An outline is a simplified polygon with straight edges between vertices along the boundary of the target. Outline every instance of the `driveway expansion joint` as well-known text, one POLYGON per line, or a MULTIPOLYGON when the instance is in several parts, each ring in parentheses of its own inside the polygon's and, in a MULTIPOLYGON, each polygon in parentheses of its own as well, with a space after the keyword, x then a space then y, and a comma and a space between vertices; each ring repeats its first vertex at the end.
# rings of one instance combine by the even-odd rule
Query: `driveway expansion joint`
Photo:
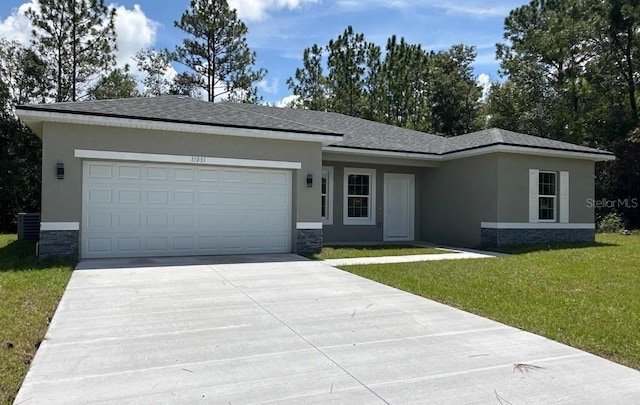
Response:
POLYGON ((390 403, 366 384, 346 369, 330 356, 303 336, 299 332, 289 325, 274 313, 265 307, 250 295, 227 278, 216 269, 214 265, 209 265, 209 268, 219 275, 220 277, 253 302, 259 307, 292 332, 328 360, 336 366, 351 378, 382 401, 384 404, 391 405, 390 403))

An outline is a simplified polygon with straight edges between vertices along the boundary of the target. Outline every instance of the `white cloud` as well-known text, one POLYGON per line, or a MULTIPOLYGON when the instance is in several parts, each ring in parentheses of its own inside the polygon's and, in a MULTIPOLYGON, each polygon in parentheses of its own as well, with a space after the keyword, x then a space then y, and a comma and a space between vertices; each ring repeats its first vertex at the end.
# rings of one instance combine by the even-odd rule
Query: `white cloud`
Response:
POLYGON ((511 9, 510 7, 490 6, 483 7, 482 5, 465 5, 451 4, 447 3, 447 4, 440 6, 446 12, 450 14, 459 14, 482 18, 483 17, 506 17, 509 13, 511 9))
POLYGON ((489 75, 485 73, 481 73, 476 80, 477 84, 483 88, 482 93, 481 100, 486 100, 489 94, 491 87, 491 79, 489 75))
POLYGON ((258 89, 265 93, 274 94, 278 92, 279 86, 278 80, 279 79, 275 78, 269 82, 267 79, 263 79, 258 82, 257 85, 258 89))
POLYGON ((116 56, 117 64, 121 67, 128 63, 135 68, 135 64, 132 58, 140 49, 152 46, 155 42, 156 32, 160 24, 148 18, 143 11, 140 6, 136 4, 131 10, 123 6, 116 6, 112 4, 111 7, 115 7, 116 11, 115 28, 117 36, 117 48, 116 56))
POLYGON ((0 37, 9 40, 15 40, 26 46, 29 44, 32 36, 33 25, 25 13, 31 8, 37 9, 39 7, 36 0, 31 0, 30 2, 20 5, 17 9, 13 9, 8 17, 3 20, 0 20, 0 37))
POLYGON ((495 6, 494 1, 463 0, 459 0, 455 2, 450 1, 432 0, 415 0, 411 1, 405 0, 337 0, 335 5, 350 11, 356 11, 369 9, 373 7, 404 9, 420 9, 429 8, 441 10, 448 14, 455 15, 464 15, 479 18, 506 17, 513 6, 512 4, 500 6, 495 6))
MULTIPOLYGON (((116 58, 118 66, 122 67, 125 63, 133 64, 132 58, 139 49, 153 45, 159 24, 146 16, 139 5, 134 5, 133 9, 128 9, 123 6, 110 5, 116 8, 116 19, 115 24, 117 36, 117 47, 116 58)), ((32 38, 33 25, 25 15, 26 11, 30 8, 38 9, 37 0, 31 0, 12 10, 11 14, 3 20, 0 20, 0 38, 19 41, 23 45, 29 45, 32 38)))
POLYGON ((289 107, 297 102, 299 98, 299 96, 293 95, 289 95, 278 101, 275 104, 276 107, 284 108, 285 107, 289 107))
POLYGON ((245 20, 252 20, 256 21, 265 19, 268 15, 267 11, 271 9, 295 9, 306 4, 318 3, 320 0, 229 0, 228 3, 231 8, 237 10, 239 18, 245 20))

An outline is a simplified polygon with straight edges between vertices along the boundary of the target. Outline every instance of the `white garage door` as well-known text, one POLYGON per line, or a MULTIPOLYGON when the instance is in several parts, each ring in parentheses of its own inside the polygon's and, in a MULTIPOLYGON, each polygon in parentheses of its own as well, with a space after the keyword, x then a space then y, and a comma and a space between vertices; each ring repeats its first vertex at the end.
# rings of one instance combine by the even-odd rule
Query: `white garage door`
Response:
POLYGON ((82 258, 198 255, 289 252, 291 244, 291 172, 277 170, 123 162, 85 161, 83 165, 83 191, 82 258))

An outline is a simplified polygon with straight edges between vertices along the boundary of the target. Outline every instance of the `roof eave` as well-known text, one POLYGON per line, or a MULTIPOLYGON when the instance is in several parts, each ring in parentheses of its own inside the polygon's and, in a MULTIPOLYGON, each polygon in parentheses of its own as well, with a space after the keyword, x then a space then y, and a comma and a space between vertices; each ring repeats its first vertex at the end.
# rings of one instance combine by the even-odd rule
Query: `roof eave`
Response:
POLYGON ((505 153, 522 154, 549 157, 554 157, 574 159, 589 160, 596 162, 603 161, 611 161, 617 158, 611 153, 603 151, 599 152, 577 151, 558 148, 554 148, 539 146, 530 146, 507 144, 493 144, 457 151, 449 152, 441 155, 441 159, 445 161, 493 153, 505 153))
POLYGON ((29 106, 16 107, 17 116, 42 138, 42 122, 49 122, 66 123, 80 125, 96 125, 112 127, 181 132, 200 133, 216 135, 222 135, 312 142, 321 142, 323 146, 342 141, 343 136, 338 134, 321 133, 283 130, 220 125, 204 123, 175 122, 167 120, 147 119, 135 117, 120 117, 100 115, 87 113, 69 112, 47 111, 29 106))
POLYGON ((489 145, 441 154, 394 151, 377 149, 371 149, 343 146, 338 146, 332 145, 324 147, 322 151, 344 154, 363 156, 413 159, 439 162, 495 153, 510 153, 549 157, 565 158, 597 161, 610 161, 616 159, 614 155, 606 152, 599 153, 575 151, 549 148, 524 146, 501 144, 489 145))
POLYGON ((441 157, 434 153, 407 152, 403 151, 397 151, 378 149, 363 148, 344 146, 329 145, 324 147, 322 151, 343 154, 347 154, 363 156, 396 158, 402 158, 426 160, 437 161, 441 160, 441 157))

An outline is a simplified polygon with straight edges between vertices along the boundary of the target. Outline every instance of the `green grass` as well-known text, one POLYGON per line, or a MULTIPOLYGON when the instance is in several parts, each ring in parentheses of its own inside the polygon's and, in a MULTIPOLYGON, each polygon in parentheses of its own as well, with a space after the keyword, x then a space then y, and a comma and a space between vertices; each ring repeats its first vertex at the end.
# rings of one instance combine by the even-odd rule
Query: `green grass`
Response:
POLYGON ((12 403, 27 372, 32 359, 46 331, 50 320, 58 304, 76 262, 70 260, 38 261, 35 256, 35 243, 16 241, 16 235, 0 235, 0 400, 0 404, 12 403))
POLYGON ((480 315, 544 336, 640 370, 640 235, 626 236, 614 235, 598 235, 596 245, 570 245, 547 247, 528 247, 509 249, 515 255, 501 258, 375 265, 344 266, 347 271, 480 315))
POLYGON ((434 254, 453 253, 445 250, 413 246, 403 245, 376 245, 372 246, 325 246, 320 253, 312 254, 307 257, 318 260, 351 258, 368 257, 398 256, 411 255, 434 254))

